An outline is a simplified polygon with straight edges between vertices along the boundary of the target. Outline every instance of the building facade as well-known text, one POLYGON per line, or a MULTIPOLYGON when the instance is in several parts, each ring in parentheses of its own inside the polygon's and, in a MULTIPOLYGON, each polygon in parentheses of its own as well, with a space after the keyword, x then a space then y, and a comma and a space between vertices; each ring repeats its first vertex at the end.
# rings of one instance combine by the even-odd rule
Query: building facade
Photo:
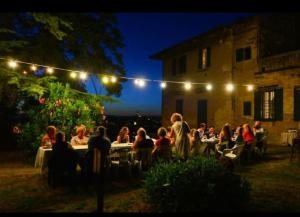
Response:
POLYGON ((255 120, 261 120, 264 126, 269 132, 269 142, 280 144, 280 133, 290 128, 299 128, 300 94, 300 52, 296 51, 283 53, 266 57, 261 56, 262 50, 262 24, 261 17, 255 16, 234 23, 228 26, 222 26, 196 37, 178 44, 151 56, 151 58, 161 60, 163 64, 163 80, 180 82, 185 81, 195 83, 190 90, 185 90, 182 83, 169 83, 162 93, 162 122, 165 127, 170 125, 170 117, 173 112, 180 112, 191 127, 198 128, 200 123, 204 122, 219 129, 227 122, 233 127, 246 123, 253 125, 255 120), (231 93, 225 89, 228 83, 234 84, 234 89, 231 93), (206 88, 207 82, 213 86, 209 92, 206 88), (255 85, 253 90, 247 90, 249 84, 255 85))

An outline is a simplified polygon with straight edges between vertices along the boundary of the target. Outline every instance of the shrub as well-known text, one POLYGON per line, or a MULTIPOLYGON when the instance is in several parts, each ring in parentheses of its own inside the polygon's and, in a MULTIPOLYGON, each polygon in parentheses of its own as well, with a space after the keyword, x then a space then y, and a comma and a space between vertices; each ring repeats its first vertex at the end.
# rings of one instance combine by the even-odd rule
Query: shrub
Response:
POLYGON ((249 183, 238 175, 233 173, 225 168, 218 162, 214 159, 207 159, 200 156, 190 157, 186 162, 177 161, 168 163, 164 162, 156 163, 145 175, 145 181, 144 188, 147 200, 156 211, 161 212, 190 212, 213 211, 236 210, 240 209, 247 201, 249 195, 250 187, 249 183))

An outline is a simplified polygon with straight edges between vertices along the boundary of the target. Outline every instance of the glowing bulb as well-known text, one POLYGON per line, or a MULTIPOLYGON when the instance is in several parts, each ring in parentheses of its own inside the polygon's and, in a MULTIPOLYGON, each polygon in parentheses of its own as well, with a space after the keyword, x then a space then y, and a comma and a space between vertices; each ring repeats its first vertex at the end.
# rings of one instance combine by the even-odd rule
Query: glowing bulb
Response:
POLYGON ((134 82, 134 84, 138 85, 140 80, 139 79, 135 79, 134 82))
POLYGON ((166 88, 166 82, 163 82, 160 84, 161 88, 164 88, 162 89, 166 88))
POLYGON ((247 85, 247 89, 248 91, 252 91, 254 87, 252 86, 254 85, 247 85))
POLYGON ((146 86, 145 85, 145 81, 144 80, 140 80, 139 82, 139 86, 142 87, 146 86))
POLYGON ((52 74, 54 71, 54 69, 50 67, 48 67, 46 71, 48 74, 52 74))
POLYGON ((70 75, 71 78, 75 79, 77 77, 77 73, 75 72, 71 72, 70 75))
POLYGON ((87 79, 87 73, 85 72, 81 72, 80 75, 80 79, 85 80, 87 79))
POLYGON ((211 84, 208 84, 207 83, 206 88, 208 91, 212 90, 212 85, 211 84))
POLYGON ((192 86, 190 82, 186 82, 184 85, 184 87, 186 90, 190 90, 192 86))
POLYGON ((105 84, 109 82, 109 78, 106 76, 105 75, 102 79, 103 83, 105 83, 105 84))
POLYGON ((8 66, 14 69, 18 66, 17 62, 13 60, 11 60, 8 62, 8 66))
POLYGON ((234 90, 234 85, 232 84, 227 84, 226 86, 226 90, 230 92, 234 90))
POLYGON ((111 82, 114 83, 117 81, 117 78, 114 76, 111 77, 111 82))
POLYGON ((30 67, 32 71, 36 71, 37 69, 38 68, 34 65, 33 65, 30 67))
POLYGON ((26 75, 27 75, 27 71, 23 71, 23 74, 26 75))

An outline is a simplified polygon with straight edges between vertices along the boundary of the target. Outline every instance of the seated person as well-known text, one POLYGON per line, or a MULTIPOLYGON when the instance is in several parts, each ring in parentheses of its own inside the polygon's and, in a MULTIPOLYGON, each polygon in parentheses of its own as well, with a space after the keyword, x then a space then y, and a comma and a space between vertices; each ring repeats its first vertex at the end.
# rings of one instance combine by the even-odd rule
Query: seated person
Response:
POLYGON ((170 139, 166 136, 167 132, 167 131, 164 127, 160 127, 162 128, 159 128, 157 133, 159 137, 159 139, 155 141, 155 146, 152 152, 153 159, 156 160, 159 158, 166 160, 169 160, 171 156, 170 139))
POLYGON ((130 141, 129 135, 129 131, 128 127, 122 127, 120 131, 116 141, 118 142, 116 143, 129 143, 130 141))
POLYGON ((225 124, 222 129, 219 136, 219 142, 220 143, 216 144, 216 148, 219 152, 223 152, 223 150, 227 148, 227 150, 229 147, 229 149, 233 147, 234 145, 234 143, 231 138, 230 128, 228 124, 225 124), (228 142, 228 147, 225 146, 224 143, 224 142, 228 142))
POLYGON ((216 136, 215 130, 214 126, 210 126, 212 127, 209 127, 208 133, 206 135, 208 139, 211 138, 215 138, 216 136))
MULTIPOLYGON (((140 130, 144 130, 146 132, 146 130, 144 128, 140 127, 137 132, 140 130)), ((146 134, 146 139, 151 139, 149 138, 151 137, 146 134)), ((138 136, 137 134, 134 138, 134 140, 136 140, 138 136)))
POLYGON ((260 121, 256 121, 254 126, 253 129, 253 134, 254 134, 257 141, 257 142, 256 146, 260 149, 262 149, 263 145, 263 139, 265 135, 265 131, 263 127, 262 128, 261 123, 260 121))
POLYGON ((111 148, 111 143, 109 139, 106 134, 106 128, 102 126, 98 126, 96 130, 95 135, 91 136, 88 141, 88 150, 86 154, 85 162, 83 171, 87 174, 91 174, 92 172, 93 164, 93 160, 94 148, 96 148, 101 151, 101 164, 105 166, 106 168, 108 165, 107 156, 109 155, 109 151, 111 148))
POLYGON ((46 146, 51 147, 54 145, 55 141, 56 128, 53 126, 48 126, 46 129, 46 134, 42 137, 40 146, 42 147, 46 146))
POLYGON ((253 144, 254 140, 255 142, 255 137, 252 131, 250 126, 248 125, 250 124, 244 124, 243 127, 243 139, 245 143, 246 147, 248 147, 253 144))
POLYGON ((260 121, 256 121, 253 128, 253 134, 256 135, 256 133, 264 133, 264 129, 261 125, 261 122, 260 121))
POLYGON ((193 130, 193 135, 190 139, 190 154, 193 155, 199 155, 200 153, 200 144, 201 146, 200 132, 196 130, 194 132, 193 130))
POLYGON ((76 131, 77 135, 72 137, 71 141, 71 145, 73 146, 82 145, 87 145, 88 137, 85 136, 86 128, 84 125, 79 125, 81 126, 77 127, 76 131))
POLYGON ((135 140, 133 145, 133 149, 136 150, 136 154, 137 160, 142 160, 143 156, 141 154, 141 149, 147 149, 151 150, 150 154, 151 153, 154 146, 153 140, 149 138, 150 139, 146 138, 146 133, 145 129, 141 128, 139 128, 139 130, 137 132, 136 140, 135 140))
POLYGON ((244 127, 241 126, 237 127, 235 132, 235 136, 233 140, 234 140, 236 144, 239 144, 244 143, 243 136, 243 128, 244 127))
POLYGON ((71 174, 75 174, 78 161, 78 156, 76 152, 71 148, 69 148, 68 144, 65 140, 65 134, 61 132, 58 132, 55 137, 56 141, 53 146, 53 150, 52 155, 49 161, 49 173, 52 174, 58 172, 62 172, 66 171, 70 173, 71 174))
POLYGON ((206 138, 206 124, 205 123, 201 123, 198 130, 200 134, 200 138, 203 139, 201 138, 206 138))

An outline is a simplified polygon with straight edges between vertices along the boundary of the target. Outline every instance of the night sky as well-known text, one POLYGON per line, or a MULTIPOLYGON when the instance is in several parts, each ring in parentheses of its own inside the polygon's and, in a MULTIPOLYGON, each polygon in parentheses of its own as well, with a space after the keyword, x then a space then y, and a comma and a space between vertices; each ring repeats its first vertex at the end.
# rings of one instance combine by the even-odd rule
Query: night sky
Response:
MULTIPOLYGON (((248 13, 118 13, 117 16, 120 30, 123 36, 126 47, 121 50, 127 73, 126 77, 140 77, 159 80, 162 79, 162 68, 161 61, 149 59, 149 56, 173 45, 207 31, 222 24, 229 24, 235 20, 242 17, 253 15, 248 13)), ((161 89, 158 84, 154 82, 150 82, 143 88, 139 88, 135 86, 132 80, 129 80, 123 84, 122 96, 118 98, 121 102, 117 103, 110 103, 105 105, 105 113, 109 115, 134 115, 138 112, 144 115, 161 115, 161 89)), ((94 89, 89 82, 87 86, 89 92, 94 93, 94 89)), ((102 94, 106 93, 100 85, 98 85, 98 91, 102 94)))

